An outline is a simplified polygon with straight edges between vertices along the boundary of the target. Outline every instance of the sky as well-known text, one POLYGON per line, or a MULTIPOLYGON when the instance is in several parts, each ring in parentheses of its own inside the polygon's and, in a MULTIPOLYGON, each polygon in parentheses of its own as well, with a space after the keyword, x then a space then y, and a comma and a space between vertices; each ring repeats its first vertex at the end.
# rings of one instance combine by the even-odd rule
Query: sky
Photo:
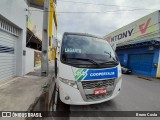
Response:
MULTIPOLYGON (((64 32, 76 32, 87 33, 95 35, 102 37, 138 19, 155 11, 160 10, 160 0, 57 0, 57 4, 56 8, 57 12, 58 28, 58 37, 60 40, 64 32), (91 3, 93 4, 88 4, 91 3), (99 13, 94 13, 97 12, 99 13)), ((42 29, 43 17, 43 12, 37 11, 31 11, 31 19, 33 19, 36 23, 38 25, 38 29, 41 30, 42 29)))

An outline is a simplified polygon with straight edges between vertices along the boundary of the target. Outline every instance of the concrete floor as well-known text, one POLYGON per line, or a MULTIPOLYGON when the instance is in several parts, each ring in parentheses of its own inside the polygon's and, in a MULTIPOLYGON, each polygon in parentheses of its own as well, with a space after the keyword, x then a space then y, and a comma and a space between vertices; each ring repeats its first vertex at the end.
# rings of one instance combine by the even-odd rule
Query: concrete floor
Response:
POLYGON ((152 111, 156 111, 160 110, 160 80, 157 79, 157 82, 156 80, 150 81, 140 78, 136 78, 138 77, 135 75, 123 75, 122 89, 121 90, 120 94, 112 100, 108 102, 103 103, 94 105, 83 106, 72 106, 70 107, 70 111, 81 110, 88 110, 92 111, 92 110, 111 111, 147 111, 151 110, 152 111))
MULTIPOLYGON (((110 101, 99 104, 83 106, 78 106, 72 105, 69 110, 70 112, 75 111, 119 111, 160 111, 160 79, 154 79, 151 81, 140 78, 139 78, 135 75, 123 75, 123 79, 122 88, 120 93, 117 97, 110 101)), ((81 117, 81 115, 80 113, 78 117, 54 118, 51 119, 65 120, 109 120, 160 120, 160 118, 156 117, 155 118, 137 117, 101 117, 100 115, 97 117, 81 117)))
MULTIPOLYGON (((159 111, 160 109, 160 80, 156 80, 150 81, 140 78, 136 78, 138 77, 135 75, 123 75, 123 80, 121 92, 117 97, 110 101, 104 103, 93 105, 83 106, 70 106, 70 111, 80 110, 84 110, 93 111, 93 110, 98 111, 159 111)), ((109 117, 111 118, 107 118, 107 120, 149 120, 154 119, 152 118, 135 118, 137 117, 129 118, 123 117, 119 118, 115 117, 109 117)), ((92 118, 87 118, 87 120, 98 120, 98 119, 102 120, 106 120, 106 118, 100 116, 96 118, 90 117, 92 118)), ((76 120, 80 120, 85 119, 85 118, 78 117, 76 120)), ((70 120, 75 120, 75 118, 71 117, 70 120)), ((156 120, 159 120, 160 118, 154 118, 156 120)))
MULTIPOLYGON (((0 115, 1 117, 1 111, 20 111, 20 112, 32 110, 37 102, 36 102, 39 97, 41 96, 44 91, 42 90, 44 89, 43 86, 47 86, 46 85, 50 79, 52 79, 54 71, 54 62, 52 63, 50 63, 49 72, 49 76, 45 77, 40 76, 40 72, 41 72, 40 68, 35 70, 35 72, 33 72, 22 77, 17 77, 13 79, 4 81, 0 83, 0 115)), ((18 117, 12 118, 2 118, 0 117, 0 120, 23 120, 26 118, 16 118, 18 117)))
POLYGON ((27 111, 30 105, 35 102, 36 97, 39 97, 42 91, 42 85, 46 82, 46 78, 41 77, 37 76, 24 76, 26 77, 21 77, 15 78, 15 80, 10 83, 0 87, 0 111, 27 111))
MULTIPOLYGON (((92 105, 80 106, 71 105, 67 110, 68 111, 72 113, 72 111, 96 111, 94 112, 103 111, 159 111, 160 109, 160 80, 158 79, 154 79, 151 81, 140 78, 139 78, 135 75, 123 75, 123 79, 121 92, 120 93, 117 97, 110 101, 99 104, 92 105)), ((39 93, 35 92, 38 91, 42 91, 38 88, 42 88, 41 87, 39 83, 43 81, 44 83, 43 79, 37 76, 32 76, 33 80, 31 83, 31 76, 26 76, 22 78, 24 79, 17 79, 9 84, 0 87, 0 111, 15 110, 25 111, 28 107, 29 103, 33 102, 35 98, 39 93)), ((68 117, 58 118, 52 117, 44 119, 47 120, 97 120, 159 120, 160 118, 132 117, 101 117, 100 114, 96 117, 82 117, 80 113, 77 117, 68 117)), ((92 114, 89 115, 92 116, 92 114)))

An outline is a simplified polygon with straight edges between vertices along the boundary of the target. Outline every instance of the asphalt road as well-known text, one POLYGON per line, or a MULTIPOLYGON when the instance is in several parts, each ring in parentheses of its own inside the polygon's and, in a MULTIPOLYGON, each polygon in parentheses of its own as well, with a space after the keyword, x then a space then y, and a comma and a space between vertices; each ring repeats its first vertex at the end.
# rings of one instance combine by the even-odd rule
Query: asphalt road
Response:
MULTIPOLYGON (((160 111, 160 80, 158 79, 153 80, 151 81, 140 78, 139 78, 135 75, 123 75, 123 79, 121 92, 120 93, 117 97, 110 101, 99 104, 83 106, 70 106, 69 112, 70 111, 96 111, 94 112, 99 111, 160 111)), ((80 114, 79 117, 78 117, 58 118, 58 120, 62 119, 66 120, 160 120, 160 116, 159 118, 155 117, 153 118, 147 117, 118 117, 100 117, 102 116, 96 117, 80 117, 80 114)))

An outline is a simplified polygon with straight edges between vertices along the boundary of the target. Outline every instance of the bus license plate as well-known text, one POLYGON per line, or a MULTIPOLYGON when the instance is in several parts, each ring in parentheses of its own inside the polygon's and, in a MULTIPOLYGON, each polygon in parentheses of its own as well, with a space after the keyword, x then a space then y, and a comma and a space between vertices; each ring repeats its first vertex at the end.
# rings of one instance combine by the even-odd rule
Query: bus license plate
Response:
POLYGON ((107 93, 107 89, 105 88, 101 88, 99 89, 95 89, 94 92, 95 95, 102 94, 106 94, 107 93))

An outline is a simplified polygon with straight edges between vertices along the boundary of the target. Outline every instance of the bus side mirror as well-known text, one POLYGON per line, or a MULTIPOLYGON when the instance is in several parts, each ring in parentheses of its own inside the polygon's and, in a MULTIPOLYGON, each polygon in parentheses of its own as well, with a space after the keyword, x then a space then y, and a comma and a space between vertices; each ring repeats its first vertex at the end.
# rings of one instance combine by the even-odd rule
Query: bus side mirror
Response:
POLYGON ((60 48, 61 44, 60 46, 60 42, 57 42, 57 47, 60 48))

